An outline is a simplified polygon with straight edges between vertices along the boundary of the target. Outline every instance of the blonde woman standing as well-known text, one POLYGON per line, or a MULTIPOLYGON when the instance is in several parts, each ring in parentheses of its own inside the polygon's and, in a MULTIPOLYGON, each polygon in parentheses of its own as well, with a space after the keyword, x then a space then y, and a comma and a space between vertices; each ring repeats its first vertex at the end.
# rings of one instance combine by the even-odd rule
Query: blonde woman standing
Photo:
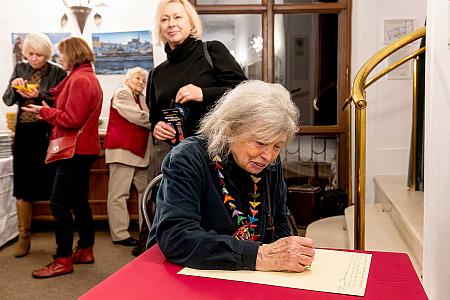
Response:
MULTIPOLYGON (((149 169, 149 180, 161 173, 161 162, 170 149, 169 141, 175 137, 176 131, 171 124, 164 121, 162 110, 169 108, 173 102, 181 106, 185 110, 184 129, 184 137, 195 135, 200 120, 224 93, 246 79, 242 69, 225 45, 219 41, 209 41, 205 43, 201 40, 203 31, 200 18, 192 4, 187 0, 160 0, 157 7, 154 33, 156 44, 163 44, 168 59, 154 69, 147 86, 147 100, 151 113, 150 117, 152 125, 151 131, 154 144, 149 169)), ((142 247, 135 254, 143 251, 142 247)))

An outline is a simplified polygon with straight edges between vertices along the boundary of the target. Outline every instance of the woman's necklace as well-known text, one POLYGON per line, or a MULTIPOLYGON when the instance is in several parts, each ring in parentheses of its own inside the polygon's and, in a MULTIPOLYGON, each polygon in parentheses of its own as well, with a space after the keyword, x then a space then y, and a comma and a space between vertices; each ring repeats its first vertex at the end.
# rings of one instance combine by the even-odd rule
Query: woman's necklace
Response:
POLYGON ((213 159, 214 167, 218 175, 219 179, 219 184, 222 189, 223 200, 225 205, 228 205, 231 210, 231 216, 232 218, 236 217, 237 224, 239 227, 236 231, 232 236, 239 240, 246 240, 259 241, 259 234, 257 234, 256 230, 258 218, 256 218, 258 211, 256 208, 262 203, 258 200, 260 197, 260 193, 258 193, 258 187, 257 183, 262 179, 251 174, 250 176, 253 182, 253 193, 249 193, 249 209, 250 213, 245 217, 243 213, 236 208, 235 202, 235 198, 230 195, 226 187, 223 174, 222 175, 221 169, 223 171, 222 162, 219 156, 215 156, 213 159))

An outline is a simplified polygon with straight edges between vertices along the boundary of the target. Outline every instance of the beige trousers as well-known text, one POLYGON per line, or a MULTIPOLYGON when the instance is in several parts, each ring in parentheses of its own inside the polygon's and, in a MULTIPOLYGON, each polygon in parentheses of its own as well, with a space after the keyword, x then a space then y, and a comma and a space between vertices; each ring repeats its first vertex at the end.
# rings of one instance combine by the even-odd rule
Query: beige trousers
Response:
POLYGON ((135 186, 138 192, 139 229, 142 222, 142 218, 140 209, 143 193, 148 183, 148 172, 147 168, 140 168, 118 163, 111 163, 109 166, 109 172, 108 195, 107 204, 108 218, 111 236, 113 241, 119 241, 130 237, 128 230, 130 220, 127 205, 128 198, 129 200, 131 184, 135 186))

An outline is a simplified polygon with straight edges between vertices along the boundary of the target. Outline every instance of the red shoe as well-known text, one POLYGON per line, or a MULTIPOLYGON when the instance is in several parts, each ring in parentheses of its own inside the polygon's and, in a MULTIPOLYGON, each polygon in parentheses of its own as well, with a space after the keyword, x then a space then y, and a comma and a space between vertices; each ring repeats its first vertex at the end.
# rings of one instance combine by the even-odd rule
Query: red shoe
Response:
POLYGON ((71 273, 73 272, 72 259, 71 255, 70 257, 59 257, 55 258, 53 262, 49 264, 45 267, 40 269, 34 270, 31 275, 35 278, 48 278, 66 274, 71 273))
POLYGON ((76 248, 72 256, 72 263, 75 264, 91 264, 95 262, 95 259, 93 253, 93 246, 89 246, 91 247, 81 248, 76 248))

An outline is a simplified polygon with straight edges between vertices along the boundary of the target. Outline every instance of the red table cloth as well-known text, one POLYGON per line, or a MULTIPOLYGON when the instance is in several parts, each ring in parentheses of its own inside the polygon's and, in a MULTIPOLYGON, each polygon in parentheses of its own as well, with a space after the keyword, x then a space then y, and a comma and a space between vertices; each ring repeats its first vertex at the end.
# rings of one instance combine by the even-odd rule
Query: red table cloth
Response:
POLYGON ((372 299, 377 300, 384 299, 408 300, 413 299, 417 300, 428 299, 407 254, 401 253, 366 251, 363 253, 371 253, 372 257, 366 290, 364 297, 319 292, 258 284, 182 275, 176 273, 183 268, 167 261, 161 252, 158 246, 154 246, 103 281, 80 298, 84 300, 91 299, 163 299, 167 300, 174 299, 243 299, 247 300, 262 299, 289 299, 316 300, 325 299, 329 300, 340 299, 372 299))

